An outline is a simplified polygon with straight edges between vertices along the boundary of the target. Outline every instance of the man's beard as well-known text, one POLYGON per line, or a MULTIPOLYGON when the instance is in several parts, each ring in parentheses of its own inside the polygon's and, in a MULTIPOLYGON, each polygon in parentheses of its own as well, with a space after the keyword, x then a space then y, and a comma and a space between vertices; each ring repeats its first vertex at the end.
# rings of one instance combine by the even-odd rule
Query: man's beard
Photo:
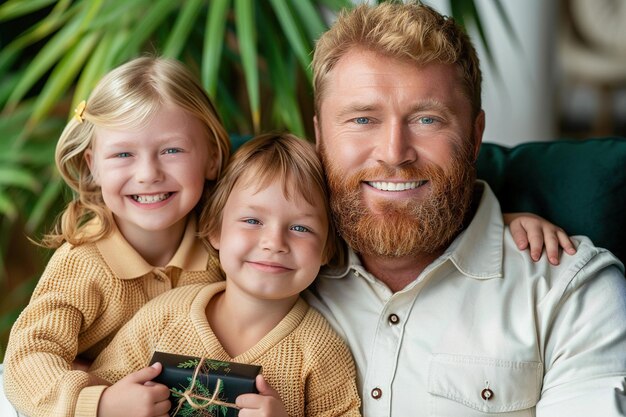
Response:
POLYGON ((472 198, 475 176, 475 170, 469 157, 459 150, 454 156, 448 172, 432 164, 416 167, 394 168, 382 165, 378 168, 364 169, 351 175, 344 172, 332 162, 321 146, 321 155, 326 171, 331 197, 331 205, 337 227, 341 235, 354 251, 361 254, 392 258, 416 255, 420 253, 432 254, 447 247, 463 226, 472 198), (375 213, 367 207, 362 197, 362 182, 367 179, 371 180, 384 178, 405 179, 409 181, 426 179, 431 190, 419 200, 407 199, 402 201, 386 200, 374 201, 375 213))

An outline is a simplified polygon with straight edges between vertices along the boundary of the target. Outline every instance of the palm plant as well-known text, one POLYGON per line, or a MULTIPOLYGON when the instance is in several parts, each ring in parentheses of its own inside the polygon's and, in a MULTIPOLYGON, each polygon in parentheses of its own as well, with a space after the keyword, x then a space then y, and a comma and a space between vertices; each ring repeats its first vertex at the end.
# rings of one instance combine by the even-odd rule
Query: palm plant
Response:
MULTIPOLYGON (((69 195, 54 167, 54 147, 71 109, 88 94, 99 78, 115 66, 146 52, 180 59, 196 72, 218 108, 229 131, 245 135, 275 129, 289 130, 301 136, 310 135, 312 110, 309 65, 314 41, 327 27, 326 16, 352 4, 352 0, 133 0, 6 0, 0 8, 0 86, 0 197, 0 362, 3 356, 3 346, 12 323, 26 302, 49 252, 36 251, 23 260, 24 235, 36 236, 48 230, 69 195), (16 265, 29 267, 17 279, 13 276, 16 265), (14 28, 17 32, 8 33, 6 28, 14 28)), ((451 0, 451 12, 463 23, 474 22, 484 43, 486 39, 474 0, 451 0)), ((493 0, 501 15, 507 21, 499 0, 493 0)))

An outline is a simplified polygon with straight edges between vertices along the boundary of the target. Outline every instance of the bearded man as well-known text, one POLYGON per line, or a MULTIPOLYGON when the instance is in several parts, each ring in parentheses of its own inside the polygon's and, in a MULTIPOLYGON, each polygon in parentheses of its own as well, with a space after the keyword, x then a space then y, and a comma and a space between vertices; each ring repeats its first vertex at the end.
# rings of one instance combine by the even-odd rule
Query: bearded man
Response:
POLYGON ((535 264, 527 253, 519 251, 503 222, 499 204, 486 183, 476 180, 474 166, 486 121, 481 105, 481 76, 477 55, 467 36, 454 21, 421 4, 384 3, 377 6, 363 5, 342 14, 317 43, 313 63, 316 112, 315 121, 317 145, 326 170, 337 226, 349 249, 339 266, 326 268, 308 295, 309 302, 322 311, 349 344, 356 359, 364 416, 484 416, 488 415, 517 416, 622 416, 626 409, 626 286, 623 265, 606 250, 594 247, 586 237, 576 237, 577 254, 563 256, 558 267, 543 258, 535 264))

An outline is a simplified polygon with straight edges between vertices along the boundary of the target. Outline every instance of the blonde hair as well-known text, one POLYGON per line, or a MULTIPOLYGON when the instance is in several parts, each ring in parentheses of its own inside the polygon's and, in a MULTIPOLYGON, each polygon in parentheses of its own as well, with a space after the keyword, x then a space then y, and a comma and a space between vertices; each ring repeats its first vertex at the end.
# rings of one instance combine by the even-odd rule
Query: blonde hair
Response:
POLYGON ((56 147, 55 162, 62 177, 74 193, 74 197, 65 209, 52 232, 44 237, 42 244, 49 247, 57 247, 64 241, 77 245, 95 241, 109 234, 114 228, 113 216, 104 203, 100 188, 94 181, 84 156, 86 150, 92 146, 96 127, 117 128, 138 128, 149 122, 164 104, 170 103, 178 106, 199 120, 204 127, 212 146, 217 147, 218 169, 218 178, 228 159, 230 151, 229 137, 210 99, 196 79, 184 65, 175 60, 156 57, 141 57, 130 61, 112 70, 101 79, 88 99, 80 121, 74 116, 68 123, 62 133, 56 147), (82 229, 85 223, 95 217, 99 219, 100 229, 87 235, 82 229))
POLYGON ((414 62, 418 67, 432 62, 457 65, 462 75, 466 93, 471 103, 474 117, 481 111, 481 83, 482 77, 476 52, 468 36, 454 20, 443 16, 430 7, 414 1, 407 4, 387 2, 374 6, 363 4, 352 9, 342 11, 330 29, 321 36, 316 45, 312 63, 315 105, 318 115, 321 100, 324 94, 325 82, 329 73, 344 54, 353 49, 359 47, 389 56, 414 62))
POLYGON ((338 246, 335 229, 331 215, 328 190, 322 165, 314 147, 311 143, 290 134, 269 134, 258 136, 243 144, 233 156, 223 176, 219 181, 211 197, 208 205, 204 208, 200 220, 200 235, 206 239, 220 233, 224 208, 231 193, 238 181, 246 181, 261 189, 276 181, 281 181, 284 195, 288 199, 302 197, 311 205, 323 205, 329 224, 328 236, 324 248, 323 263, 327 262, 334 256, 338 246))

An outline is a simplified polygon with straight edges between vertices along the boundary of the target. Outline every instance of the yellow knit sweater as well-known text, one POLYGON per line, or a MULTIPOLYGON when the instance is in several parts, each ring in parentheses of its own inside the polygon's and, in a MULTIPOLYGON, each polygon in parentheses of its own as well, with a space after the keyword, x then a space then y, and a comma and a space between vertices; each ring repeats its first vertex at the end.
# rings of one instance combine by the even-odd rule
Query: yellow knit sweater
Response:
MULTIPOLYGON (((328 417, 333 416, 359 416, 360 402, 356 388, 354 363, 348 348, 320 314, 309 306, 303 299, 299 299, 287 316, 259 342, 246 352, 234 358, 228 355, 214 334, 206 318, 205 310, 211 298, 225 289, 225 282, 215 284, 187 286, 173 290, 151 301, 122 329, 94 363, 91 372, 113 383, 130 373, 147 366, 154 351, 158 351, 209 358, 218 360, 257 364, 263 367, 262 373, 271 386, 279 393, 289 415, 293 417, 302 416, 328 417)), ((93 386, 83 390, 76 407, 76 416, 95 416, 99 397, 104 387, 93 386)))
POLYGON ((73 407, 82 388, 90 383, 88 373, 72 370, 72 362, 78 355, 87 359, 94 359, 110 341, 120 327, 128 321, 146 302, 173 287, 191 284, 214 282, 222 279, 216 262, 211 261, 204 245, 196 236, 196 221, 191 218, 177 252, 166 267, 156 268, 148 264, 123 237, 119 231, 95 243, 73 247, 66 243, 53 254, 27 306, 17 320, 12 329, 5 357, 4 387, 7 397, 19 411, 31 417, 57 417, 74 416, 73 407))

